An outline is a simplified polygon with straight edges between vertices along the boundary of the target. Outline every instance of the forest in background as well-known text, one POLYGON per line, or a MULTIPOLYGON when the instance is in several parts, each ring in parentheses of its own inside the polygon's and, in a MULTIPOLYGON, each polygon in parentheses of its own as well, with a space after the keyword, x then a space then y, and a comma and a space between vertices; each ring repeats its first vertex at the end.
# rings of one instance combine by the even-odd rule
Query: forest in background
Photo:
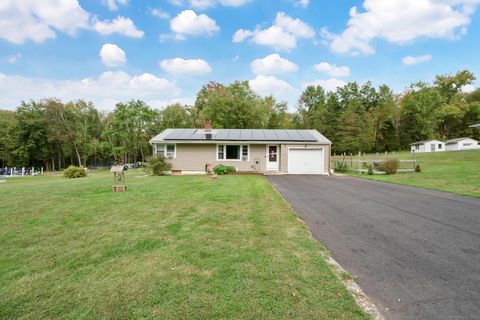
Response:
POLYGON ((71 164, 87 166, 108 165, 113 161, 129 163, 144 161, 153 152, 148 140, 166 128, 186 128, 203 127, 205 120, 211 120, 214 128, 305 129, 316 129, 332 141, 332 151, 337 153, 380 152, 407 149, 410 143, 431 138, 446 139, 465 137, 480 139, 480 130, 468 126, 480 122, 480 87, 466 94, 461 89, 474 83, 475 77, 468 69, 452 75, 439 75, 430 83, 419 82, 412 84, 401 93, 396 95, 386 84, 376 88, 369 82, 362 84, 351 82, 333 92, 328 92, 320 86, 308 86, 299 97, 295 112, 289 112, 288 105, 271 97, 261 97, 252 90, 247 81, 237 81, 228 85, 212 82, 205 84, 197 94, 194 105, 172 104, 160 110, 154 109, 139 99, 117 104, 112 112, 106 113, 100 112, 92 103, 81 100, 66 103, 54 98, 37 101, 24 102, 14 111, 0 110, 0 166, 41 166, 51 170, 61 169, 71 164))

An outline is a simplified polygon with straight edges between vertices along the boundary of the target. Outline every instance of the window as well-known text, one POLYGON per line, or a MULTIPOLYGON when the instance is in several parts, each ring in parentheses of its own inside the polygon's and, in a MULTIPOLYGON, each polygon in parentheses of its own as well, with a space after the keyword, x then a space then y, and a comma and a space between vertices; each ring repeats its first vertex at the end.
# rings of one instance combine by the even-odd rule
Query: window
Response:
POLYGON ((219 160, 225 159, 224 158, 224 146, 222 145, 218 145, 218 156, 217 156, 219 160))
POLYGON ((176 156, 176 145, 174 144, 157 144, 156 149, 156 153, 157 155, 161 155, 167 158, 175 158, 176 156))
POLYGON ((217 160, 246 161, 248 161, 249 157, 249 149, 248 145, 217 145, 217 160))
POLYGON ((465 147, 470 146, 473 144, 471 143, 463 143, 464 148, 465 147))
POLYGON ((240 146, 238 145, 226 145, 226 160, 240 160, 240 146))
POLYGON ((415 149, 418 150, 420 149, 420 146, 419 145, 415 145, 415 149))
POLYGON ((442 149, 442 144, 438 144, 438 149, 442 149))
POLYGON ((249 149, 248 145, 243 145, 242 148, 242 160, 244 161, 248 161, 249 155, 249 149))

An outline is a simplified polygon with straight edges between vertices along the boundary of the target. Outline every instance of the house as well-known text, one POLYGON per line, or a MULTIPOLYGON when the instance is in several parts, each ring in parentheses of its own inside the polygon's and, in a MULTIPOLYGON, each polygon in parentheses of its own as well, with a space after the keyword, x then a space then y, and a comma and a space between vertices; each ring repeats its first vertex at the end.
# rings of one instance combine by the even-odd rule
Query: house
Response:
POLYGON ((430 140, 421 141, 410 144, 412 153, 434 152, 445 151, 445 143, 441 141, 432 139, 430 140))
POLYGON ((478 124, 471 125, 468 127, 475 128, 480 128, 480 123, 478 124))
POLYGON ((235 167, 237 171, 246 172, 298 174, 329 174, 330 168, 330 158, 331 142, 316 130, 281 130, 247 129, 212 129, 211 124, 207 122, 204 129, 167 129, 151 139, 150 143, 153 147, 154 154, 165 156, 172 167, 172 172, 192 174, 205 173, 208 165, 214 166, 221 164, 235 167))
POLYGON ((447 151, 463 150, 480 149, 479 144, 477 140, 466 137, 463 138, 453 139, 452 139, 445 142, 447 151))

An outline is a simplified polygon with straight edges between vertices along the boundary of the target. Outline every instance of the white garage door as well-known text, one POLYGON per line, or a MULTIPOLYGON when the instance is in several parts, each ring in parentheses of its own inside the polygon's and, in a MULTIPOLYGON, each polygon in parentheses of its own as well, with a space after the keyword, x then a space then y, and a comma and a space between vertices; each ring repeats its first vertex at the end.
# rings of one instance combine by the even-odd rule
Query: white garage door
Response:
POLYGON ((324 174, 324 162, 323 149, 294 149, 290 148, 288 155, 288 173, 293 174, 324 174))

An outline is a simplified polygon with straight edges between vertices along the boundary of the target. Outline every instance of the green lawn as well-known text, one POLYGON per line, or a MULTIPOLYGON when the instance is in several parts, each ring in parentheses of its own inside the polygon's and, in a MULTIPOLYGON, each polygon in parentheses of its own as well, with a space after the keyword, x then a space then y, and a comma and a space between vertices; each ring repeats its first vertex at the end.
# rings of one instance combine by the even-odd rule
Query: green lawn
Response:
MULTIPOLYGON (((468 151, 458 151, 427 153, 421 153, 416 155, 417 160, 421 167, 422 173, 401 173, 394 175, 375 175, 373 176, 353 174, 365 178, 407 185, 450 192, 469 196, 480 197, 480 150, 472 150, 468 151)), ((412 155, 408 152, 397 153, 396 157, 400 159, 412 159, 412 155)))
POLYGON ((86 178, 70 180, 60 177, 31 177, 14 179, 0 185, 0 319, 91 319, 95 318, 122 319, 154 318, 163 319, 363 319, 367 318, 320 255, 325 252, 265 178, 260 176, 224 176, 215 181, 205 177, 137 177, 142 173, 128 172, 129 192, 113 194, 111 177, 105 173, 94 174, 86 178))

